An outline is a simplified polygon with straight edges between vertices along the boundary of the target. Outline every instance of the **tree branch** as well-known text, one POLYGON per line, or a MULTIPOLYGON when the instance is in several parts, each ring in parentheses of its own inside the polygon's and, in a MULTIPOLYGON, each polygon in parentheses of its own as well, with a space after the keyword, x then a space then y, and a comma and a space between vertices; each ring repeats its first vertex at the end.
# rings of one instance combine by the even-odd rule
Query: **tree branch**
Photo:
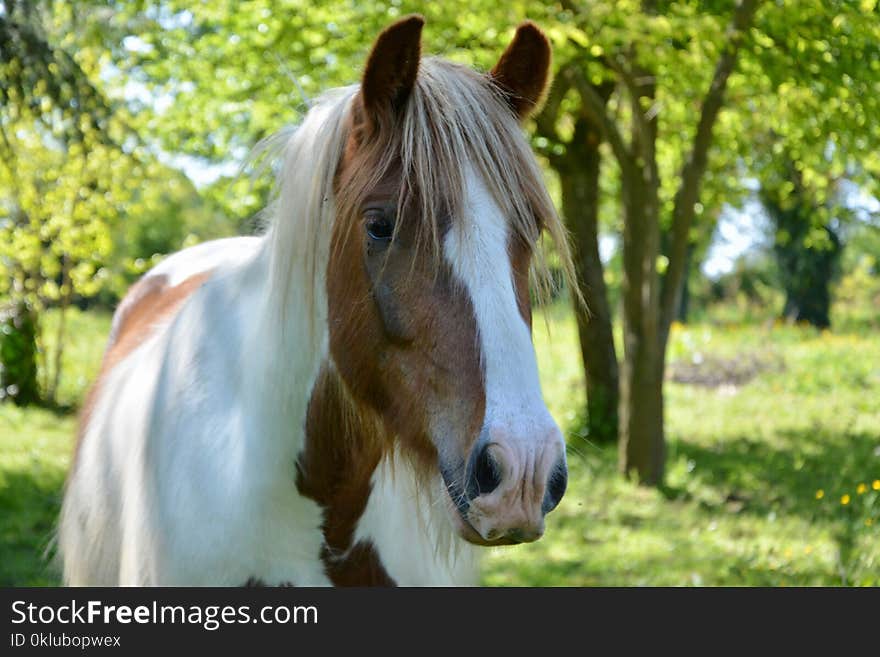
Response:
MULTIPOLYGON (((615 73, 626 88, 630 97, 630 102, 632 117, 635 127, 636 133, 642 137, 641 143, 647 144, 650 140, 650 131, 649 122, 657 113, 654 109, 654 104, 649 111, 652 115, 649 119, 641 105, 641 98, 646 94, 646 88, 651 87, 656 83, 653 76, 647 77, 643 75, 636 78, 631 70, 623 63, 624 56, 621 52, 614 56, 603 56, 599 59, 607 68, 615 73)), ((647 160, 651 157, 649 152, 640 154, 647 160)))
POLYGON ((635 159, 629 147, 623 138, 616 123, 609 115, 606 108, 607 103, 603 100, 595 88, 586 79, 581 71, 568 71, 571 83, 577 90, 582 100, 582 106, 586 114, 600 129, 603 137, 609 144, 622 169, 628 170, 635 165, 635 159))
POLYGON ((716 65, 711 84, 703 99, 700 116, 690 153, 686 158, 681 173, 679 186, 675 196, 671 232, 671 245, 668 268, 664 277, 661 298, 660 344, 665 345, 681 292, 681 286, 690 229, 699 197, 701 182, 707 167, 709 149, 712 142, 714 125, 724 103, 724 93, 730 76, 735 69, 741 45, 752 22, 760 0, 740 0, 727 31, 728 42, 716 65))

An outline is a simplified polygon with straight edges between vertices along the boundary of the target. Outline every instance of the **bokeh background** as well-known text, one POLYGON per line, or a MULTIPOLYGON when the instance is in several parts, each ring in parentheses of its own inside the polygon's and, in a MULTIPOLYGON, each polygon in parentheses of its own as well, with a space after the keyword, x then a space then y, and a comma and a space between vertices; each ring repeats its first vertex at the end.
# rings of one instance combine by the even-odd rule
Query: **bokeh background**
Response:
POLYGON ((320 91, 357 81, 372 40, 383 26, 410 12, 425 14, 424 50, 488 71, 522 19, 536 20, 553 41, 555 82, 543 111, 525 125, 571 237, 589 315, 563 289, 536 311, 535 340, 547 403, 568 436, 571 487, 539 543, 489 551, 484 583, 497 585, 880 585, 880 333, 880 8, 875 0, 561 0, 557 2, 220 0, 0 0, 0 585, 56 585, 51 539, 76 430, 76 412, 100 363, 113 309, 129 284, 168 253, 213 237, 256 233, 272 184, 271 168, 247 167, 248 155, 259 140, 297 122, 320 91))

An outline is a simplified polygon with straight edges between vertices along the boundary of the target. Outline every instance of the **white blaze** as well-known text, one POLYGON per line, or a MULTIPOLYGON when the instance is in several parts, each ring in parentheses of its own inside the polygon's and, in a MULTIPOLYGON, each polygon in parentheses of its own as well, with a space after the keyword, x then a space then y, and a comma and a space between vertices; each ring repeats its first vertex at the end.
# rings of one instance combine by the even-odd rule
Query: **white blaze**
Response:
POLYGON ((499 426, 508 431, 511 438, 522 440, 544 435, 554 423, 543 400, 534 349, 529 328, 518 307, 509 250, 510 236, 509 223, 479 175, 471 167, 466 174, 465 218, 462 227, 454 226, 444 239, 445 256, 456 276, 469 293, 476 319, 485 375, 486 412, 483 426, 499 426))

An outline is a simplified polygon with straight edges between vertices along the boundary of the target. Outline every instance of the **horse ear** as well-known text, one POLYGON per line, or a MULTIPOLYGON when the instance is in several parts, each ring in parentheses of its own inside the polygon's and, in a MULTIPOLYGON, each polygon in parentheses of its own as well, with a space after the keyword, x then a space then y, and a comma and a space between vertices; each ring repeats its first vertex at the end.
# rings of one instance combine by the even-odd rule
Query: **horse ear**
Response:
POLYGON ((421 47, 421 32, 425 21, 421 15, 412 15, 395 22, 380 33, 368 58, 362 81, 361 89, 363 108, 367 116, 375 122, 402 106, 414 86, 418 71, 421 47))
POLYGON ((552 54, 549 40, 536 24, 527 20, 519 25, 514 37, 489 75, 504 92, 510 106, 521 120, 536 112, 543 102, 547 90, 550 77, 552 54))

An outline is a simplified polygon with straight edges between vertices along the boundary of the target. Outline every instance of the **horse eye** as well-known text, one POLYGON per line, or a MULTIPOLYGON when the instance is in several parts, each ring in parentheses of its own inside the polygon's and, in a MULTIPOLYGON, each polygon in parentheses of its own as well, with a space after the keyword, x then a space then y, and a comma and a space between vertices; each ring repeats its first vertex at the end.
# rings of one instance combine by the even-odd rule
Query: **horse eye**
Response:
POLYGON ((371 239, 382 242, 387 242, 391 240, 394 232, 394 224, 388 217, 383 214, 375 213, 367 216, 366 231, 371 239))

